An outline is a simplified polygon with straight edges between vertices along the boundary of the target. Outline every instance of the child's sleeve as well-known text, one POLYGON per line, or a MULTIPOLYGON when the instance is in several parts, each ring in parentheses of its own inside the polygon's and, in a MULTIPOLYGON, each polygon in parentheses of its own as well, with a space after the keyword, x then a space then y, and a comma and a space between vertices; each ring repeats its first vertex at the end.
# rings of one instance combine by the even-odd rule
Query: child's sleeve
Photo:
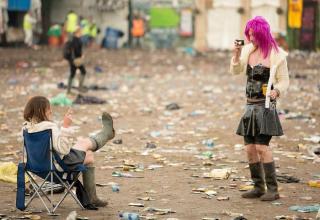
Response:
POLYGON ((62 130, 59 129, 57 125, 52 128, 53 147, 55 151, 62 155, 67 155, 70 151, 72 144, 69 140, 70 135, 68 135, 68 133, 62 129, 62 130))

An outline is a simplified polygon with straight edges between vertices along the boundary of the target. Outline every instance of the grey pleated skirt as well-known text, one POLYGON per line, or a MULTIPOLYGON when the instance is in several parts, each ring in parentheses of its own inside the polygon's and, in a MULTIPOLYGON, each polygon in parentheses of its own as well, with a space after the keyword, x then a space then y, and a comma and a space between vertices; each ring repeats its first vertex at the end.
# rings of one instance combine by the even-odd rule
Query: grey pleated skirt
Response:
POLYGON ((236 134, 243 136, 256 136, 260 134, 274 136, 279 136, 283 135, 283 131, 277 112, 275 103, 270 103, 270 109, 265 108, 264 103, 255 104, 247 103, 245 112, 240 121, 236 134))

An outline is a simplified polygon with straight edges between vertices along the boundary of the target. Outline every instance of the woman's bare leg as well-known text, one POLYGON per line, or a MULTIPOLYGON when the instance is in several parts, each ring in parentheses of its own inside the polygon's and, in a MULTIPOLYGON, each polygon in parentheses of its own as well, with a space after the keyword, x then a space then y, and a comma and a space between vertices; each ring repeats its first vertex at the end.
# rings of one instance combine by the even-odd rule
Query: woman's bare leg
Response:
POLYGON ((256 145, 254 144, 249 144, 245 145, 245 146, 247 154, 247 156, 249 164, 256 163, 260 161, 258 151, 257 153, 256 145))
POLYGON ((256 151, 257 151, 262 163, 268 163, 273 162, 273 156, 271 148, 267 145, 263 145, 257 144, 255 145, 256 147, 256 151))

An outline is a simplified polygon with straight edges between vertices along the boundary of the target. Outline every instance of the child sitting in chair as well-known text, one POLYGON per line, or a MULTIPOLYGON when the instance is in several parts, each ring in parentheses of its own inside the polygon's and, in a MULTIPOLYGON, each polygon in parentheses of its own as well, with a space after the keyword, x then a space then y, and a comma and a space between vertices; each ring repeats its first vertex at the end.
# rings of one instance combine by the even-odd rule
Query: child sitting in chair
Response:
MULTIPOLYGON (((30 99, 26 105, 24 111, 24 118, 26 121, 24 124, 24 129, 27 129, 28 133, 38 132, 49 129, 52 129, 53 148, 58 154, 65 164, 71 169, 78 164, 85 164, 88 169, 83 172, 83 184, 85 189, 88 194, 91 203, 98 207, 103 207, 107 205, 107 201, 98 198, 96 194, 95 179, 95 168, 93 165, 94 161, 93 152, 99 149, 105 145, 107 141, 112 139, 115 135, 112 117, 107 112, 103 112, 102 119, 103 128, 95 135, 90 137, 78 139, 75 145, 72 146, 69 140, 73 132, 69 128, 72 122, 72 113, 70 109, 64 117, 62 126, 60 129, 57 124, 51 121, 52 113, 49 101, 46 97, 40 96, 35 96, 30 99)), ((55 163, 56 168, 62 170, 59 165, 55 163)))

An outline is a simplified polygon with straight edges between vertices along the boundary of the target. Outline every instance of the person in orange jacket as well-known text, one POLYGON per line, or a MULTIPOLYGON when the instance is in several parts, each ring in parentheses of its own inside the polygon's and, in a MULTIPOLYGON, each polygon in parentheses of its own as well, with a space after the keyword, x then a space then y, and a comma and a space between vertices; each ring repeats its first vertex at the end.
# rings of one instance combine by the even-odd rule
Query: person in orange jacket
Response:
POLYGON ((144 36, 145 30, 145 24, 143 18, 138 14, 136 14, 133 19, 132 23, 132 27, 131 32, 133 39, 133 45, 135 45, 135 47, 141 47, 141 41, 140 39, 144 36))

